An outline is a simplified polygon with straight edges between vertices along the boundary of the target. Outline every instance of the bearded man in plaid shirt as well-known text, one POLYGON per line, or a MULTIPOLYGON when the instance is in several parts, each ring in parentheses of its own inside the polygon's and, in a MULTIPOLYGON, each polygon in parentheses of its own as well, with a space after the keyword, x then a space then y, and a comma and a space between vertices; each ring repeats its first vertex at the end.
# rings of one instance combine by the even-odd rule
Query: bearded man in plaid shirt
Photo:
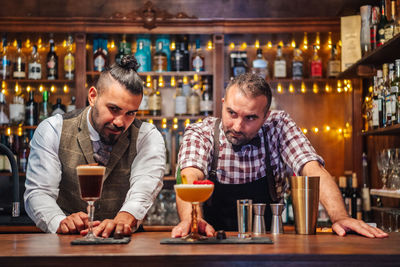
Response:
MULTIPOLYGON (((308 176, 320 176, 320 200, 327 211, 333 224, 332 228, 338 235, 343 236, 349 231, 353 231, 368 237, 387 237, 386 233, 363 222, 349 217, 345 209, 341 194, 334 180, 324 167, 324 161, 316 152, 308 140, 287 113, 283 111, 269 111, 272 96, 270 87, 264 79, 254 74, 248 73, 236 77, 228 85, 223 100, 222 119, 208 117, 202 122, 189 125, 186 129, 178 157, 178 163, 181 169, 181 173, 186 176, 189 184, 196 180, 210 179, 215 184, 213 196, 203 205, 202 217, 198 221, 199 232, 213 237, 215 230, 237 231, 236 199, 252 199, 254 203, 271 203, 283 201, 283 194, 288 186, 285 179, 286 166, 290 167, 297 175, 308 176)), ((177 197, 177 206, 181 222, 172 229, 171 237, 177 237, 185 236, 189 233, 191 222, 191 204, 183 201, 177 197)), ((268 230, 271 220, 271 211, 267 206, 265 216, 265 220, 268 230)))

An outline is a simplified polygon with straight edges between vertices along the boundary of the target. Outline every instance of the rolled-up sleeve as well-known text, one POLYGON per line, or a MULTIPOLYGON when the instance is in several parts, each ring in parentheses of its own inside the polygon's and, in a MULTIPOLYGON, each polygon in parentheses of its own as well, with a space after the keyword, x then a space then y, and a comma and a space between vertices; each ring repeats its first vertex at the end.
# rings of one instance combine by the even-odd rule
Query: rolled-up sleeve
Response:
POLYGON ((137 154, 131 166, 130 188, 128 192, 124 203, 120 211, 124 211, 130 213, 138 220, 142 220, 152 205, 156 197, 160 191, 163 185, 163 177, 165 169, 166 152, 165 148, 165 144, 161 134, 153 125, 143 122, 138 135, 137 144, 137 154))

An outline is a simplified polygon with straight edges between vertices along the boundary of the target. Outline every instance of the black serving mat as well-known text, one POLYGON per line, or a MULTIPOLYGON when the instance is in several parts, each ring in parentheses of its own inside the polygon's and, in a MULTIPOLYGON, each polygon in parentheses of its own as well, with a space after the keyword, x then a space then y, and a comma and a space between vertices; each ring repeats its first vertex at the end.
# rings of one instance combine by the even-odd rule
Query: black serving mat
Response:
POLYGON ((94 241, 86 240, 83 238, 79 238, 72 241, 71 240, 71 245, 93 245, 112 244, 127 244, 130 242, 131 238, 129 237, 123 237, 122 239, 108 238, 103 238, 94 241))
POLYGON ((214 237, 210 237, 209 239, 196 241, 190 242, 192 241, 187 241, 181 238, 166 238, 161 240, 159 244, 273 244, 273 242, 270 238, 266 237, 259 237, 245 238, 231 237, 227 237, 227 239, 219 240, 214 237))

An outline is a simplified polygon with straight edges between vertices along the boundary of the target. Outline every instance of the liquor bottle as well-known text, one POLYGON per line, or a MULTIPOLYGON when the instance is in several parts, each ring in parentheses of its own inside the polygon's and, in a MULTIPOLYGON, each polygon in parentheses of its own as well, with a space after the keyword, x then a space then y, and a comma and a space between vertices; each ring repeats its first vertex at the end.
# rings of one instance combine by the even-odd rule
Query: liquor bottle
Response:
POLYGON ((94 67, 94 71, 96 71, 100 72, 104 71, 108 63, 107 52, 106 48, 107 46, 107 40, 106 40, 99 38, 100 39, 95 39, 93 45, 94 53, 93 57, 94 67))
POLYGON ((47 79, 52 80, 58 79, 58 57, 56 53, 55 52, 55 47, 54 40, 52 39, 50 39, 50 50, 48 54, 47 55, 47 79))
POLYGON ((73 52, 73 39, 71 35, 69 35, 67 41, 67 52, 64 58, 64 75, 67 80, 72 80, 74 79, 75 65, 75 58, 73 52))
POLYGON ((12 125, 16 125, 23 124, 23 123, 25 119, 25 110, 24 99, 22 95, 15 95, 13 98, 13 102, 9 104, 10 117, 10 121, 12 125))
POLYGON ((183 49, 181 45, 181 49, 183 52, 184 57, 183 58, 183 71, 189 71, 190 69, 190 60, 189 43, 189 39, 188 35, 184 35, 183 38, 183 49))
POLYGON ((157 49, 153 57, 153 71, 162 72, 167 71, 168 64, 167 60, 167 56, 166 53, 163 52, 163 42, 158 42, 157 47, 157 49))
POLYGON ((336 46, 337 45, 332 45, 331 54, 331 56, 328 62, 327 69, 327 77, 332 78, 336 77, 339 75, 341 68, 340 60, 338 57, 336 46))
POLYGON ((17 40, 17 50, 16 54, 14 58, 13 67, 13 78, 16 79, 22 79, 26 78, 26 69, 25 71, 26 58, 22 51, 22 45, 21 40, 17 40))
POLYGON ((7 41, 6 37, 3 37, 2 42, 3 48, 0 57, 0 77, 4 80, 10 78, 11 63, 10 58, 7 47, 7 41))
POLYGON ((34 100, 34 91, 30 91, 29 94, 29 100, 26 102, 25 107, 25 125, 32 126, 37 125, 38 123, 38 105, 34 100))
POLYGON ((274 62, 274 77, 277 78, 285 78, 287 77, 286 70, 286 61, 283 57, 282 53, 282 49, 280 45, 279 45, 277 49, 277 54, 276 58, 274 62))
POLYGON ((395 0, 391 0, 391 18, 388 22, 385 27, 385 42, 389 41, 393 36, 397 34, 399 30, 399 25, 396 16, 396 2, 395 0))
POLYGON ((383 127, 383 100, 381 96, 381 92, 382 74, 382 70, 377 70, 377 74, 375 82, 374 90, 373 105, 372 117, 373 121, 373 128, 376 129, 380 127, 383 127))
POLYGON ((372 7, 371 14, 370 32, 370 36, 371 40, 370 39, 371 49, 372 51, 376 49, 377 47, 377 35, 378 23, 379 11, 379 7, 372 7))
POLYGON ((140 116, 148 115, 149 113, 149 92, 150 88, 146 87, 146 83, 144 82, 143 81, 144 86, 143 87, 143 94, 141 102, 139 107, 138 110, 137 114, 140 116))
POLYGON ((181 115, 185 115, 187 112, 187 100, 186 96, 183 95, 182 88, 183 81, 180 79, 177 84, 175 96, 175 115, 179 116, 181 115))
POLYGON ((62 104, 61 99, 62 98, 57 98, 56 103, 57 104, 53 105, 51 116, 53 116, 59 114, 61 115, 65 113, 66 111, 65 105, 62 104))
POLYGON ((160 91, 158 90, 157 81, 155 78, 153 81, 153 89, 149 96, 149 111, 150 115, 155 116, 160 116, 161 114, 161 112, 162 100, 160 91))
POLYGON ((351 214, 352 218, 354 218, 360 220, 362 219, 362 206, 361 197, 358 191, 358 184, 357 177, 356 173, 353 173, 352 178, 351 198, 351 214))
POLYGON ((29 137, 25 134, 23 137, 23 142, 19 150, 18 156, 19 160, 18 159, 19 165, 19 171, 25 173, 27 169, 27 165, 30 151, 29 142, 29 137))
POLYGON ((205 61, 204 54, 203 56, 202 50, 200 44, 200 40, 198 39, 196 39, 196 49, 192 57, 192 70, 197 72, 204 71, 205 61))
POLYGON ((66 110, 66 112, 70 112, 76 109, 76 106, 75 101, 76 103, 76 98, 75 96, 71 96, 71 102, 67 105, 66 110))
POLYGON ((166 71, 170 71, 171 69, 171 64, 170 60, 171 55, 170 46, 170 38, 168 34, 164 34, 160 35, 157 35, 155 43, 157 48, 159 46, 159 42, 163 43, 162 44, 162 51, 166 56, 167 67, 166 71))
POLYGON ((382 75, 383 73, 382 79, 380 83, 379 93, 378 97, 382 99, 382 104, 383 102, 382 109, 382 127, 386 127, 387 125, 387 118, 390 117, 391 119, 391 107, 390 100, 388 96, 388 91, 390 91, 390 86, 388 83, 388 76, 389 68, 388 64, 383 64, 382 67, 382 75))
POLYGON ((400 59, 396 59, 395 62, 395 71, 393 80, 391 84, 391 91, 392 111, 392 123, 395 124, 400 123, 400 92, 399 88, 400 84, 400 59))
POLYGON ((191 92, 188 97, 187 102, 187 113, 192 116, 196 116, 199 115, 200 111, 200 98, 198 92, 197 94, 198 88, 197 90, 195 84, 192 80, 191 85, 191 92))
POLYGON ((208 81, 208 78, 204 78, 202 88, 202 94, 200 104, 200 114, 204 116, 212 116, 213 114, 213 97, 212 88, 208 81))
POLYGON ((33 44, 31 57, 28 65, 28 78, 31 79, 37 80, 42 78, 42 68, 40 58, 40 56, 37 50, 37 46, 33 44))
POLYGON ((6 102, 6 98, 4 94, 5 93, 0 92, 0 125, 2 125, 3 126, 8 124, 9 123, 8 112, 8 107, 6 102))
POLYGON ((234 51, 232 52, 231 53, 231 59, 232 73, 233 77, 235 77, 241 74, 242 74, 246 73, 248 65, 247 64, 247 52, 245 51, 234 51))
POLYGON ((345 202, 345 206, 347 211, 349 215, 350 216, 352 217, 351 195, 352 191, 352 179, 351 175, 350 177, 345 176, 346 189, 345 194, 344 200, 345 202))
POLYGON ((348 206, 346 202, 347 192, 347 190, 346 185, 347 185, 346 181, 346 177, 344 176, 340 176, 339 179, 339 189, 341 193, 342 197, 346 207, 346 210, 348 210, 348 206))
POLYGON ((386 15, 386 5, 385 0, 381 0, 380 8, 381 14, 380 20, 377 27, 377 47, 378 47, 385 43, 385 28, 388 23, 386 15))
POLYGON ((178 42, 176 46, 176 49, 171 52, 171 67, 172 71, 185 71, 185 53, 184 55, 185 48, 185 44, 182 42, 178 42))
POLYGON ((119 44, 118 52, 115 57, 115 63, 119 65, 120 65, 122 58, 126 55, 125 50, 126 52, 126 36, 124 33, 122 40, 119 44))
POLYGON ((137 60, 140 65, 138 69, 138 72, 147 72, 151 71, 151 62, 149 59, 149 57, 144 48, 144 41, 139 41, 137 44, 137 49, 135 55, 136 60, 137 60))
POLYGON ((322 76, 322 61, 318 54, 318 48, 315 44, 313 47, 313 55, 311 61, 311 78, 321 78, 322 76))
POLYGON ((257 50, 257 54, 255 59, 253 60, 252 65, 252 73, 256 74, 265 79, 269 78, 268 77, 268 61, 264 58, 263 53, 261 48, 260 48, 258 49, 257 50))
POLYGON ((362 167, 363 186, 361 191, 362 201, 362 216, 364 221, 369 222, 370 222, 372 218, 371 213, 371 203, 369 186, 368 169, 368 162, 366 153, 362 153, 362 167))
POLYGON ((294 50, 294 54, 292 62, 292 78, 295 80, 304 78, 303 77, 303 61, 302 52, 297 46, 294 50))
POLYGON ((51 112, 52 112, 50 103, 48 101, 48 91, 44 91, 43 94, 43 100, 39 105, 39 122, 41 122, 50 116, 51 112))

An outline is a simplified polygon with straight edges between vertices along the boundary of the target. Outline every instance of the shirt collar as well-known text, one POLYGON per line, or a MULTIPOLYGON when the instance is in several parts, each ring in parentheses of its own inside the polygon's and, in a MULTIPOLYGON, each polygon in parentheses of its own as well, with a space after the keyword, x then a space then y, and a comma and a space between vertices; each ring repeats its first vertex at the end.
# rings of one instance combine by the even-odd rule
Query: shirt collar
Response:
POLYGON ((94 128, 91 123, 89 118, 91 110, 91 107, 90 107, 88 112, 87 113, 87 122, 89 133, 89 134, 91 141, 99 141, 100 139, 100 137, 98 133, 94 128))

